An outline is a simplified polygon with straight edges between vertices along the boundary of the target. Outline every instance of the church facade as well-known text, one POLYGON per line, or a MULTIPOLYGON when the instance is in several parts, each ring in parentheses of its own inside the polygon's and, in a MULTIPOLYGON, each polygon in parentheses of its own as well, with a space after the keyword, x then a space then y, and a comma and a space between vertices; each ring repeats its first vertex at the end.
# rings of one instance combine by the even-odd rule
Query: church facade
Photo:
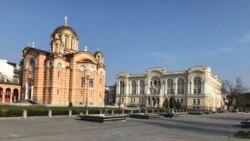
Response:
POLYGON ((32 100, 42 104, 67 106, 71 103, 75 106, 95 106, 99 107, 104 105, 105 78, 106 70, 104 63, 104 57, 102 52, 98 50, 93 54, 87 51, 87 47, 82 51, 78 51, 79 39, 78 35, 71 27, 67 25, 67 19, 65 19, 64 25, 57 27, 51 35, 50 50, 46 51, 38 49, 33 46, 29 46, 23 49, 22 70, 22 98, 32 100))
POLYGON ((116 104, 120 103, 125 106, 142 107, 163 107, 165 101, 169 102, 170 97, 174 96, 175 99, 181 103, 182 108, 186 109, 213 110, 223 108, 224 105, 223 98, 221 91, 221 82, 216 75, 212 74, 210 67, 196 66, 197 67, 192 67, 187 70, 178 72, 168 72, 163 68, 151 68, 147 70, 145 74, 135 74, 121 73, 117 75, 116 100, 116 104))

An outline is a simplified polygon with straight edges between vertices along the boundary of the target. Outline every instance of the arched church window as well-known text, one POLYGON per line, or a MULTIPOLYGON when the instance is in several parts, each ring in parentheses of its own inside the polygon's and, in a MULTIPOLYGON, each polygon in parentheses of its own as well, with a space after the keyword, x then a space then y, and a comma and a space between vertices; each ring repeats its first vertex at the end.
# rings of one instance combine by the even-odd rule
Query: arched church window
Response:
POLYGON ((94 86, 94 81, 91 77, 91 79, 89 79, 89 88, 93 88, 94 86))
POLYGON ((67 36, 65 36, 65 48, 68 48, 69 37, 67 36))
POLYGON ((74 41, 75 41, 74 37, 71 37, 71 49, 74 49, 74 41))
POLYGON ((29 68, 32 72, 34 70, 35 66, 35 59, 33 58, 31 58, 29 62, 29 68))

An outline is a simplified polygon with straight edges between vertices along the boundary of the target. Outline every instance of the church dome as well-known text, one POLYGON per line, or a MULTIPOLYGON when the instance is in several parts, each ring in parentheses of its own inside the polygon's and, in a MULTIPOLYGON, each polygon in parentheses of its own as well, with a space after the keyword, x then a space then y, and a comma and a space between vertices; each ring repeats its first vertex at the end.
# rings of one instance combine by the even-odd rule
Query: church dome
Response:
POLYGON ((97 50, 94 54, 95 58, 98 54, 101 54, 103 57, 103 53, 102 52, 98 50, 98 52, 97 50))
POLYGON ((60 26, 56 28, 52 34, 52 38, 53 37, 57 34, 62 34, 60 35, 65 34, 72 35, 78 38, 78 37, 75 31, 70 27, 66 25, 62 25, 64 26, 60 26))

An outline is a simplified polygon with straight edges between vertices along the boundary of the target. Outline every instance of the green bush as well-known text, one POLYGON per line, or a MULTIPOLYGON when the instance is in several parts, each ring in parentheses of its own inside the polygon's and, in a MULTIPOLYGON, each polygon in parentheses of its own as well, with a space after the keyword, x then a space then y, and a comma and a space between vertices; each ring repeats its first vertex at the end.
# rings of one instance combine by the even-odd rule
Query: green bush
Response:
POLYGON ((28 111, 27 109, 27 114, 28 118, 30 116, 47 116, 48 114, 48 110, 38 110, 30 109, 28 111))
POLYGON ((234 137, 241 138, 250 138, 250 131, 236 131, 238 132, 234 133, 234 137))
POLYGON ((7 113, 7 117, 22 117, 23 110, 17 109, 13 109, 15 110, 9 110, 7 113))

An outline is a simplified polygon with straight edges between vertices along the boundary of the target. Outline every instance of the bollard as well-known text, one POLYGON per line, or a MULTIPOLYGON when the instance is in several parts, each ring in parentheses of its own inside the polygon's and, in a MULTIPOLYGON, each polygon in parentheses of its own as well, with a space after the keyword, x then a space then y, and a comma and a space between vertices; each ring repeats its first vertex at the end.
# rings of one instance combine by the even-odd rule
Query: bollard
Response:
POLYGON ((112 110, 112 115, 114 115, 114 110, 112 110))
POLYGON ((48 117, 51 118, 52 116, 52 110, 48 110, 48 117))
POLYGON ((70 118, 72 115, 72 110, 69 110, 69 114, 68 114, 70 118))
POLYGON ((124 116, 124 110, 123 108, 122 113, 124 116))
POLYGON ((85 113, 87 116, 89 114, 88 110, 86 110, 85 113))
POLYGON ((99 114, 102 114, 102 109, 100 109, 99 112, 99 114))
POLYGON ((23 114, 22 118, 25 118, 23 119, 27 118, 27 110, 23 110, 23 114))
POLYGON ((131 114, 133 114, 133 110, 131 110, 131 114))
POLYGON ((149 113, 148 112, 146 108, 145 110, 145 114, 149 113))

